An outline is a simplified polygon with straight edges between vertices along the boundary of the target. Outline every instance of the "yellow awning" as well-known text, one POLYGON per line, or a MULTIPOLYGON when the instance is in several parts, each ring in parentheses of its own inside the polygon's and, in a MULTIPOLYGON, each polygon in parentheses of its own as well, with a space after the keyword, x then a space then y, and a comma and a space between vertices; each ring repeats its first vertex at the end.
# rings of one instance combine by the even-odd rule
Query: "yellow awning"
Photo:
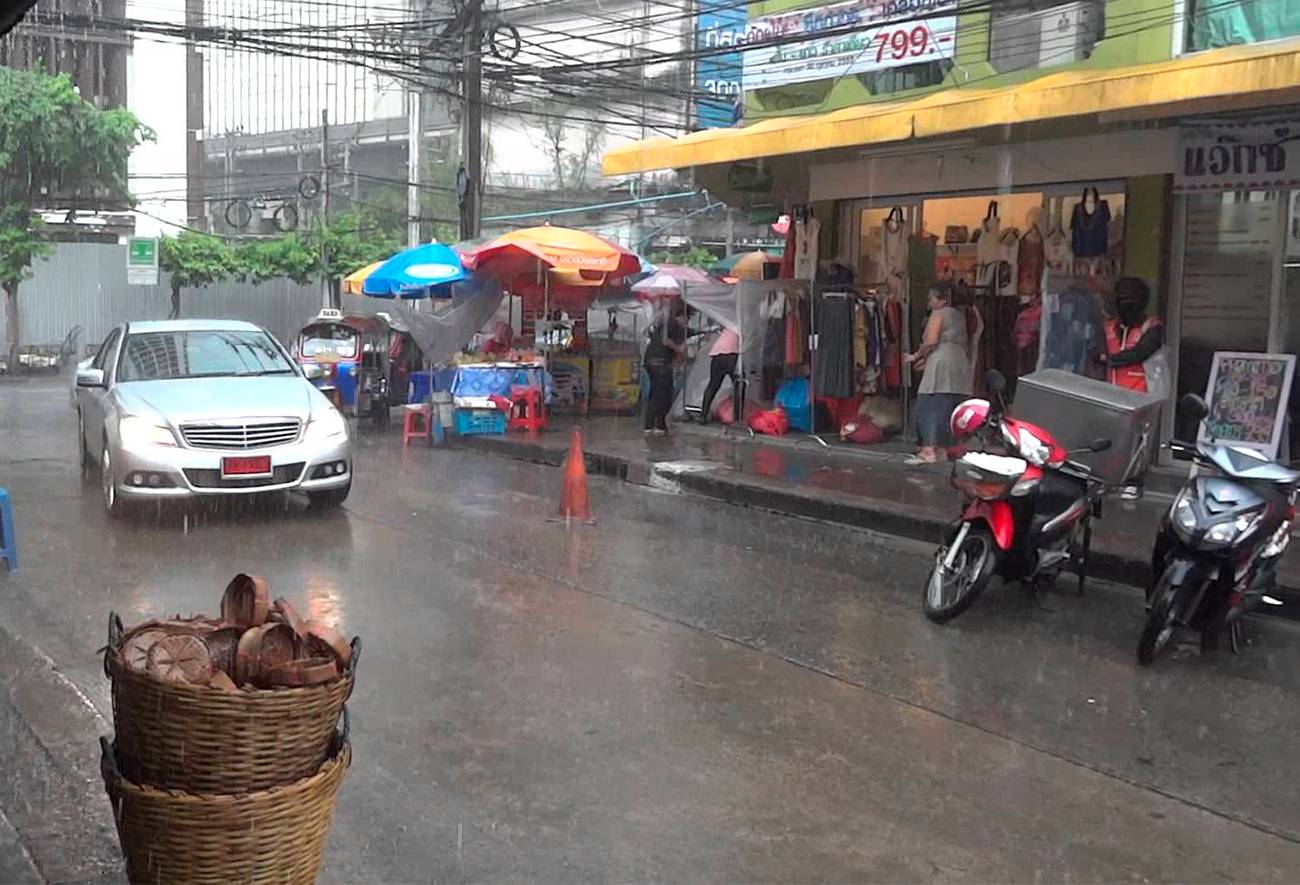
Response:
POLYGON ((1163 62, 1118 68, 1070 70, 1013 85, 991 88, 953 87, 910 100, 865 104, 817 115, 768 119, 746 127, 707 130, 676 138, 653 138, 610 149, 603 156, 603 174, 614 175, 721 163, 954 134, 985 127, 1093 115, 1118 119, 1139 112, 1149 117, 1260 107, 1300 101, 1300 42, 1299 38, 1199 52, 1163 62))

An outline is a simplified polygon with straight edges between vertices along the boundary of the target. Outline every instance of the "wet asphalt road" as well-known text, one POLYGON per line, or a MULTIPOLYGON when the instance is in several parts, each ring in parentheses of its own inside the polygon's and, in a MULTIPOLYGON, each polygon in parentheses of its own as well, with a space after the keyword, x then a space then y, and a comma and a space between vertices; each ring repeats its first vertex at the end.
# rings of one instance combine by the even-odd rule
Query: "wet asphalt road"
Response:
POLYGON ((214 611, 223 585, 235 571, 257 571, 313 617, 333 618, 366 641, 351 716, 356 759, 344 787, 328 849, 328 881, 681 881, 1300 880, 1299 632, 1294 624, 1251 624, 1247 653, 1203 657, 1189 647, 1149 671, 1133 664, 1141 611, 1131 592, 1096 584, 1083 599, 1064 590, 1038 607, 1013 588, 994 588, 971 613, 944 628, 928 624, 918 610, 928 551, 914 544, 606 481, 591 483, 597 526, 549 524, 561 476, 552 469, 449 450, 401 449, 393 436, 359 438, 354 494, 342 512, 317 516, 298 507, 233 508, 186 523, 174 514, 111 525, 74 467, 74 417, 60 386, 0 383, 0 481, 16 499, 23 569, 0 580, 0 767, 7 768, 0 804, 47 879, 114 879, 111 815, 94 775, 96 715, 111 720, 107 685, 96 657, 110 608, 130 622, 158 614, 214 611), (30 650, 59 669, 42 697, 12 662, 30 650))

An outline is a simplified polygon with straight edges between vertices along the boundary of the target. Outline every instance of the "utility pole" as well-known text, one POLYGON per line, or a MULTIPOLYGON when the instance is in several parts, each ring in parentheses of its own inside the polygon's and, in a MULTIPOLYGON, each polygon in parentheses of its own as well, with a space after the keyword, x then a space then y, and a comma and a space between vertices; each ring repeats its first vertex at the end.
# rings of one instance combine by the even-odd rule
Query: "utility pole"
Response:
POLYGON ((421 243, 421 210, 420 206, 421 188, 422 155, 421 148, 423 128, 422 93, 416 89, 412 89, 407 92, 408 132, 408 164, 407 169, 408 191, 407 195, 408 207, 408 227, 407 234, 408 246, 414 247, 421 243))
POLYGON ((320 251, 322 286, 322 306, 327 308, 335 307, 333 296, 333 287, 328 270, 327 230, 329 221, 330 201, 330 170, 328 154, 329 134, 328 109, 321 109, 321 149, 322 189, 321 240, 320 251))
POLYGON ((462 164, 457 177, 457 193, 460 204, 460 232, 462 240, 479 237, 481 218, 482 174, 482 72, 481 55, 483 42, 482 25, 482 0, 467 0, 465 12, 466 20, 463 36, 462 127, 462 164))

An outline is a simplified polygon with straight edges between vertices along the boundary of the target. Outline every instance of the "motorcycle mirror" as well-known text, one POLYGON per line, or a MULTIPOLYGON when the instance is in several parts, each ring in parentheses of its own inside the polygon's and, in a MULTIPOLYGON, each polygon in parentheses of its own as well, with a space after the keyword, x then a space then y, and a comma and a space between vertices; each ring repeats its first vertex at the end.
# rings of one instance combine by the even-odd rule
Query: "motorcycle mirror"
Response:
POLYGON ((990 369, 986 374, 985 379, 986 387, 993 393, 999 396, 1004 394, 1006 387, 1006 379, 1001 372, 995 369, 990 369))
POLYGON ((1112 440, 1105 438, 1098 438, 1091 443, 1090 447, 1090 451, 1094 453, 1100 453, 1109 450, 1112 446, 1112 440))
POLYGON ((1180 405, 1199 422, 1209 415, 1209 407, 1204 398, 1193 392, 1190 392, 1183 395, 1180 401, 1180 405))

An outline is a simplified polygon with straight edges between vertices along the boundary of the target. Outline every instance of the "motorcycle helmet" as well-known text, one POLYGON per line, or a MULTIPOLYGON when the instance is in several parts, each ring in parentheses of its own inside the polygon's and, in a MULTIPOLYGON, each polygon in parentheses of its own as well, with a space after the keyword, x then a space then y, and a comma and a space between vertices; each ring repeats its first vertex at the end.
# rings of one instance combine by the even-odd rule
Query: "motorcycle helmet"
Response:
POLYGON ((977 398, 971 398, 960 403, 953 411, 950 417, 950 429, 954 437, 959 438, 972 434, 987 422, 990 411, 990 404, 988 400, 977 398))

